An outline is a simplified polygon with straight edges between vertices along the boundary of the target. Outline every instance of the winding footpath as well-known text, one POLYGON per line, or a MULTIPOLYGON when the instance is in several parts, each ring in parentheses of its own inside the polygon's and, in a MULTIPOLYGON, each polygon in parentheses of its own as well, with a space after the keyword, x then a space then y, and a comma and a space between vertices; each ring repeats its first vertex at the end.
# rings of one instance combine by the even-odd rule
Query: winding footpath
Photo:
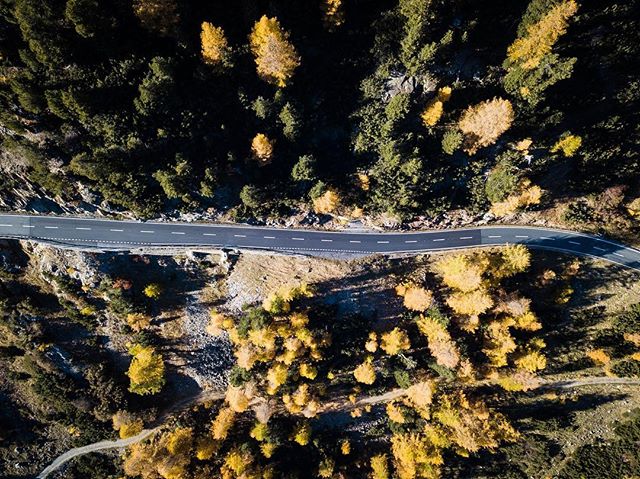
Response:
MULTIPOLYGON (((223 398, 224 393, 215 392, 211 393, 204 393, 194 398, 190 398, 175 405, 156 422, 157 426, 142 431, 137 435, 124 439, 101 441, 84 446, 71 449, 59 456, 37 476, 37 479, 44 479, 56 470, 74 458, 94 452, 113 449, 122 449, 147 439, 160 430, 164 422, 171 414, 187 408, 192 405, 223 398)), ((539 389, 570 389, 579 387, 605 385, 640 386, 640 380, 629 378, 595 377, 585 377, 571 380, 546 381, 541 383, 539 389)), ((389 402, 405 395, 406 391, 398 388, 380 395, 363 398, 352 404, 344 401, 339 405, 334 405, 327 410, 347 410, 370 405, 389 402)))
POLYGON ((74 458, 94 452, 113 449, 122 449, 146 439, 157 433, 171 415, 184 410, 194 405, 204 403, 210 401, 222 399, 225 394, 218 391, 202 392, 202 393, 193 397, 184 398, 162 414, 155 422, 155 426, 151 428, 145 429, 136 435, 127 438, 115 440, 105 440, 79 447, 73 448, 67 451, 59 456, 37 476, 37 479, 44 479, 56 470, 74 458))
POLYGON ((1 214, 0 219, 0 238, 12 238, 47 243, 55 246, 94 249, 106 251, 128 251, 148 247, 165 247, 190 249, 200 247, 222 248, 226 249, 276 251, 312 255, 340 254, 350 256, 374 254, 419 253, 520 243, 528 247, 599 258, 640 272, 640 251, 600 236, 555 229, 519 226, 492 226, 419 232, 368 232, 330 231, 276 228, 230 224, 187 223, 181 222, 144 222, 49 216, 1 214))

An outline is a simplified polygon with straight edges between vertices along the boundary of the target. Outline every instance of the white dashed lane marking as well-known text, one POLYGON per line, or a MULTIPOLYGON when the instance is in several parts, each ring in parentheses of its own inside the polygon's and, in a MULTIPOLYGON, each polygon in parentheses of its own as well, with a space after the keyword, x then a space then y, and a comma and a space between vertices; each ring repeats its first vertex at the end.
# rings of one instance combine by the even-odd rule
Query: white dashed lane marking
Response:
POLYGON ((606 249, 595 246, 593 248, 600 251, 606 251, 606 249))
POLYGON ((246 238, 246 235, 235 234, 234 237, 242 238, 246 238))
POLYGON ((216 236, 216 234, 210 233, 203 233, 204 236, 216 236))
POLYGON ((439 238, 441 239, 433 239, 434 242, 442 241, 446 240, 443 238, 439 238))
POLYGON ((573 244, 577 245, 581 245, 580 243, 575 241, 570 240, 567 242, 573 244))
POLYGON ((469 240, 467 239, 471 239, 474 237, 470 236, 463 236, 465 237, 461 237, 458 239, 469 240))
POLYGON ((122 232, 125 230, 121 229, 110 229, 111 232, 122 232))
POLYGON ((172 230, 171 234, 178 235, 184 235, 187 233, 183 232, 173 232, 172 230))
POLYGON ((388 241, 377 241, 378 244, 387 244, 390 242, 388 241))
POLYGON ((501 236, 499 235, 491 235, 487 237, 491 238, 501 238, 501 236))
POLYGON ((550 237, 542 236, 539 238, 542 240, 555 241, 555 239, 550 237))
POLYGON ((515 235, 516 238, 527 238, 530 236, 526 235, 515 235))
POLYGON ((25 228, 35 228, 35 226, 31 225, 21 225, 25 228))
POLYGON ((153 234, 154 232, 155 231, 149 230, 141 230, 140 233, 153 234))
POLYGON ((267 239, 277 239, 273 236, 265 236, 262 238, 267 239))
POLYGON ((417 243, 417 240, 406 240, 405 243, 417 243))
POLYGON ((625 256, 619 253, 614 252, 613 254, 619 257, 620 257, 624 258, 625 256))
POLYGON ((333 242, 333 240, 329 239, 321 239, 321 242, 333 242))
POLYGON ((348 242, 353 243, 361 243, 361 241, 357 240, 351 240, 348 242))
POLYGON ((0 224, 0 227, 11 227, 14 225, 8 224, 0 224))
POLYGON ((91 230, 91 228, 87 227, 77 227, 74 229, 79 230, 91 230))
POLYGON ((304 238, 294 237, 293 237, 290 239, 297 241, 304 241, 304 238))
POLYGON ((44 226, 45 229, 58 229, 58 227, 56 226, 44 226))

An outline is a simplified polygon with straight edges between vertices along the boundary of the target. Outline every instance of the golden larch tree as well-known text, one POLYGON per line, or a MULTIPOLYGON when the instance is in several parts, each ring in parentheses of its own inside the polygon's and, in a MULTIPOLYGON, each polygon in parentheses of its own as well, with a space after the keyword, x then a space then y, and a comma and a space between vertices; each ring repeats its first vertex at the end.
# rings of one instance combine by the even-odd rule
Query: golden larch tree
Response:
POLYGON ((445 326, 439 322, 430 317, 421 315, 416 322, 421 333, 427 337, 429 351, 436 360, 437 364, 450 368, 455 368, 458 364, 460 360, 460 355, 457 348, 445 326))
POLYGON ((409 338, 406 332, 396 327, 392 331, 381 334, 380 348, 390 355, 396 355, 403 351, 407 350, 411 347, 409 338))
POLYGON ((130 379, 130 391, 141 395, 150 394, 154 394, 160 391, 165 382, 164 374, 165 368, 162 356, 155 351, 153 347, 136 344, 130 348, 129 352, 133 357, 127 373, 130 379))
POLYGON ((313 200, 313 207, 315 212, 319 214, 329 214, 334 212, 338 207, 340 203, 340 197, 336 191, 332 189, 328 189, 324 194, 318 197, 313 200))
POLYGON ((465 135, 465 150, 470 154, 474 154, 479 148, 491 145, 497 140, 499 136, 509 129, 514 119, 514 113, 511 103, 507 100, 500 98, 494 98, 469 107, 464 111, 458 123, 459 130, 465 135))
POLYGON ((269 18, 263 15, 260 20, 256 22, 250 35, 250 46, 255 58, 258 75, 266 81, 284 88, 293 76, 295 70, 300 64, 300 59, 294 47, 290 42, 288 33, 282 29, 277 18, 269 18))
POLYGON ((388 462, 388 457, 384 454, 381 454, 371 457, 370 461, 371 473, 371 479, 389 479, 390 477, 388 462))
POLYGON ((225 65, 229 60, 231 50, 223 29, 208 22, 203 22, 201 28, 201 32, 200 36, 201 40, 201 51, 203 59, 206 63, 213 65, 225 65))
POLYGON ((272 159, 274 150, 274 146, 273 141, 269 139, 266 135, 262 133, 257 133, 252 141, 251 148, 254 157, 262 164, 268 164, 272 159))
POLYGON ((573 0, 569 0, 557 4, 536 23, 528 27, 526 36, 516 39, 512 45, 508 47, 507 56, 509 61, 513 64, 517 64, 526 70, 537 68, 544 56, 551 53, 553 47, 559 38, 567 32, 568 20, 578 11, 578 4, 573 0))

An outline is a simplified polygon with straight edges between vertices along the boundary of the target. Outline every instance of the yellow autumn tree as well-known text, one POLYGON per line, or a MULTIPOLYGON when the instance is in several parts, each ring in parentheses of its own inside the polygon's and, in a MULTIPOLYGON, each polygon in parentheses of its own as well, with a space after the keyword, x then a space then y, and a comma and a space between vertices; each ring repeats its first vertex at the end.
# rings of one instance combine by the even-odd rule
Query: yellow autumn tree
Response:
POLYGON ((411 285, 401 285, 396 288, 396 293, 404 298, 404 306, 408 309, 414 311, 423 312, 431 306, 433 302, 433 293, 419 286, 411 285))
POLYGON ((212 437, 207 435, 198 439, 195 449, 196 457, 198 460, 203 461, 210 460, 218 451, 220 443, 215 441, 212 437))
POLYGON ((435 269, 443 278, 443 282, 450 287, 465 292, 469 292, 478 289, 483 283, 482 274, 486 271, 482 263, 472 262, 468 255, 460 254, 442 257, 435 265, 435 269))
POLYGON ((311 428, 308 422, 305 421, 298 424, 294 430, 292 437, 292 440, 302 446, 306 446, 310 442, 311 436, 311 428))
POLYGON ((153 299, 157 299, 161 296, 163 289, 161 285, 157 283, 150 283, 144 288, 143 293, 146 297, 153 299))
POLYGON ((437 364, 450 368, 455 368, 458 364, 460 360, 460 356, 456 346, 445 326, 431 317, 421 315, 416 322, 421 333, 427 337, 429 351, 436 360, 437 364))
POLYGON ((144 479, 180 479, 187 476, 187 468, 190 462, 193 448, 193 430, 189 428, 178 428, 172 431, 165 432, 153 441, 133 444, 124 462, 124 473, 130 477, 140 477, 144 479))
POLYGON ((250 46, 255 58, 258 75, 266 81, 285 88, 293 76, 295 69, 300 65, 300 59, 294 47, 290 42, 288 33, 281 28, 279 21, 275 18, 262 17, 254 26, 250 36, 250 46))
POLYGON ((218 66, 228 64, 231 51, 223 29, 208 22, 203 22, 201 26, 201 32, 200 36, 201 42, 201 53, 204 61, 208 64, 218 66))
POLYGON ((508 196, 505 200, 491 204, 491 212, 496 216, 501 217, 513 213, 519 209, 539 204, 542 198, 543 192, 541 188, 536 185, 532 185, 530 179, 524 178, 520 183, 517 192, 508 196))
POLYGON ((130 380, 130 385, 129 390, 134 393, 142 395, 149 394, 154 394, 160 391, 165 382, 164 373, 165 370, 163 358, 160 354, 156 353, 153 347, 136 344, 129 349, 129 353, 133 356, 127 374, 130 380))
POLYGON ((489 323, 485 329, 484 334, 482 351, 487 357, 491 366, 498 368, 508 365, 508 355, 512 353, 517 349, 517 345, 509 330, 509 323, 504 321, 494 320, 489 323))
POLYGON ((372 364, 372 360, 370 357, 358 366, 356 368, 353 373, 354 376, 357 381, 364 384, 370 385, 374 383, 376 379, 376 375, 375 370, 372 364))
POLYGON ((384 454, 380 454, 375 456, 371 457, 370 462, 371 472, 370 479, 389 479, 390 477, 388 462, 388 457, 384 454))
POLYGON ((142 419, 136 417, 132 414, 126 411, 119 411, 112 416, 113 429, 119 431, 119 437, 122 439, 138 435, 143 429, 144 425, 142 419))
POLYGON ((390 355, 396 355, 403 351, 407 350, 411 347, 409 338, 406 332, 396 327, 392 331, 382 334, 381 337, 380 348, 390 355))
POLYGON ((503 263, 500 268, 500 272, 499 276, 510 276, 514 274, 526 271, 530 265, 531 257, 530 251, 525 246, 520 244, 514 245, 509 244, 499 250, 503 260, 503 263))
POLYGON ((272 160, 274 149, 273 143, 266 135, 262 133, 257 133, 252 141, 251 148, 254 157, 262 164, 268 164, 272 160))
POLYGON ((337 192, 332 189, 328 189, 322 195, 318 197, 313 200, 313 208, 316 213, 321 214, 329 214, 334 212, 338 207, 340 203, 340 198, 337 192))
POLYGON ((390 420, 399 424, 403 424, 406 422, 402 410, 399 406, 394 400, 386 404, 386 411, 387 415, 390 420))
POLYGON ((249 406, 250 397, 247 393, 245 389, 241 387, 237 387, 230 385, 227 389, 225 397, 226 400, 232 410, 237 413, 241 413, 247 410, 249 406))
POLYGON ((229 407, 222 407, 218 412, 212 424, 211 431, 213 438, 217 440, 224 440, 227 436, 230 429, 233 425, 236 417, 236 413, 229 407))
POLYGON ((553 47, 559 38, 565 34, 568 24, 568 20, 578 11, 578 4, 573 0, 569 0, 557 4, 552 8, 536 23, 528 27, 526 36, 516 39, 512 45, 508 47, 507 54, 508 59, 512 64, 516 64, 527 70, 531 70, 539 66, 542 59, 551 52, 553 47))
POLYGON ((597 349, 586 352, 586 356, 589 358, 595 363, 601 365, 608 365, 611 361, 611 357, 602 349, 597 349))
POLYGON ((136 332, 139 332, 149 327, 151 323, 151 318, 149 315, 142 313, 128 313, 126 319, 127 323, 132 330, 136 332))
POLYGON ((422 417, 429 418, 430 412, 430 406, 432 402, 434 391, 434 384, 429 381, 421 381, 410 386, 406 391, 406 399, 414 409, 418 411, 422 417))
POLYGON ((479 148, 491 145, 497 140, 497 138, 510 128, 514 118, 513 108, 509 101, 501 98, 495 98, 467 108, 463 113, 458 123, 458 127, 465 137, 465 150, 470 154, 474 154, 479 148))
POLYGON ((568 134, 559 139, 553 146, 550 151, 554 153, 561 151, 564 157, 570 157, 574 156, 582 144, 582 139, 580 136, 568 134))
POLYGON ((423 123, 426 127, 431 127, 436 125, 442 116, 444 109, 444 104, 450 99, 452 88, 447 86, 439 89, 436 97, 427 104, 421 116, 423 123))
POLYGON ((479 289, 469 292, 456 292, 449 296, 446 301, 449 306, 458 314, 472 316, 477 316, 489 310, 493 305, 493 300, 487 290, 483 289, 479 289))

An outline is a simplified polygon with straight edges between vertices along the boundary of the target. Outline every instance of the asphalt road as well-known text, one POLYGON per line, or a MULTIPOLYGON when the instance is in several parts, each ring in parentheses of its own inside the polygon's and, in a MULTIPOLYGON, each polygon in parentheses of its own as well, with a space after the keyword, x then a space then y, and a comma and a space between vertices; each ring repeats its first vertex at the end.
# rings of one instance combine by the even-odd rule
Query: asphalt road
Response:
POLYGON ((640 271, 640 251, 602 237, 568 231, 531 227, 490 226, 477 228, 428 231, 424 232, 372 233, 284 229, 224 224, 139 222, 50 216, 8 215, 0 215, 0 238, 17 238, 67 246, 99 248, 105 250, 127 250, 147 246, 191 247, 204 246, 234 249, 284 251, 319 255, 329 253, 360 254, 378 254, 432 252, 473 247, 521 243, 530 247, 599 258, 640 271))

